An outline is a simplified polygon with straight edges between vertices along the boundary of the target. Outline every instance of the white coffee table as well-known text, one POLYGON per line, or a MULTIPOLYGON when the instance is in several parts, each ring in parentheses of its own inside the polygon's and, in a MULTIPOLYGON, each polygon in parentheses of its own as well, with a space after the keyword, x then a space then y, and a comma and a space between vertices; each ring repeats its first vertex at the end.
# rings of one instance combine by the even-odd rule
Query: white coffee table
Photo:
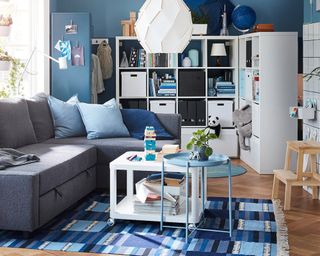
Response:
MULTIPOLYGON (((162 162, 154 161, 145 161, 143 152, 127 152, 110 163, 110 217, 109 224, 114 224, 117 219, 127 220, 161 222, 161 214, 160 213, 135 213, 134 210, 134 172, 144 171, 145 172, 156 172, 160 173, 162 170, 162 162), (117 171, 121 170, 125 170, 127 174, 127 195, 117 204, 117 171), (140 162, 127 160, 127 157, 136 154, 143 158, 140 162)), ((189 197, 189 206, 188 223, 191 224, 196 224, 200 222, 202 211, 202 198, 199 197, 199 180, 204 179, 204 185, 201 189, 204 193, 204 201, 207 202, 207 174, 205 170, 203 178, 201 172, 196 168, 190 168, 188 173, 191 173, 191 197, 189 197)), ((183 211, 177 215, 163 215, 163 222, 174 223, 185 223, 186 219, 185 211, 183 211)), ((178 172, 185 173, 187 168, 170 165, 165 165, 165 172, 178 172)))

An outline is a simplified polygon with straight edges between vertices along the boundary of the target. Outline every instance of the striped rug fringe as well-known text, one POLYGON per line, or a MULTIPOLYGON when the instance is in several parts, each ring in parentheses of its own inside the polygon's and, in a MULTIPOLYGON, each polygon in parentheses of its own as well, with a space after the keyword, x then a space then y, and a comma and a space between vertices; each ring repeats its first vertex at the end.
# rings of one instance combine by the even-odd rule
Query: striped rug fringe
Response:
POLYGON ((285 218, 285 215, 279 199, 275 199, 277 200, 273 200, 274 212, 277 225, 277 255, 280 256, 289 256, 289 249, 288 234, 288 230, 285 218))

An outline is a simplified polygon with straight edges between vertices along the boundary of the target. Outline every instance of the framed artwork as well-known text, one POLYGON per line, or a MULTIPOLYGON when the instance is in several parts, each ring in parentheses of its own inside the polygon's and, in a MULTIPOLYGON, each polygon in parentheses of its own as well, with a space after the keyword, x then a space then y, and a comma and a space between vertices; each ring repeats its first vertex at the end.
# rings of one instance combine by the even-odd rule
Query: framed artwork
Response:
POLYGON ((68 34, 77 34, 78 30, 78 26, 77 25, 69 24, 71 25, 66 25, 65 28, 65 33, 68 34))

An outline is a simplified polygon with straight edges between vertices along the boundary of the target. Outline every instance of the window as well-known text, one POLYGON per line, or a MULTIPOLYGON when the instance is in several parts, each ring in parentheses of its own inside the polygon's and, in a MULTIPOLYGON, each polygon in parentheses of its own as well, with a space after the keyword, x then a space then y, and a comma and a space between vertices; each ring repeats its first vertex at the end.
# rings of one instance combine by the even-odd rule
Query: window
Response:
MULTIPOLYGON (((40 52, 49 52, 49 14, 50 16, 49 0, 0 0, 0 15, 7 17, 11 15, 13 22, 9 36, 4 36, 0 37, 0 46, 12 56, 19 59, 24 63, 27 63, 28 59, 30 58, 30 63, 27 67, 27 71, 24 75, 21 85, 19 95, 30 96, 41 91, 49 92, 49 62, 40 52), (29 57, 35 47, 38 51, 31 58, 29 57)), ((0 73, 0 86, 4 87, 8 84, 8 80, 10 71, 1 70, 0 73)), ((22 73, 22 72, 18 73, 18 81, 22 73)))

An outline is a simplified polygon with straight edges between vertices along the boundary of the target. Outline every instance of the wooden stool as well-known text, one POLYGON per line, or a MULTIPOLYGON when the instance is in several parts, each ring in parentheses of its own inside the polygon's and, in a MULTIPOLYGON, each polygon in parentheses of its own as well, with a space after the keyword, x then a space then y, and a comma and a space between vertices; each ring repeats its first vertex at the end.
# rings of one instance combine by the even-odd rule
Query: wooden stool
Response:
POLYGON ((281 180, 285 185, 285 191, 284 210, 290 210, 291 200, 291 190, 292 186, 311 186, 313 199, 318 199, 319 193, 320 180, 320 176, 317 172, 316 161, 317 163, 317 154, 320 154, 320 143, 313 141, 288 141, 286 154, 285 165, 284 170, 274 170, 274 181, 273 185, 272 198, 274 199, 278 198, 279 184, 281 180), (291 153, 296 151, 297 155, 297 169, 295 173, 290 170, 291 158, 291 153), (303 172, 304 160, 304 155, 308 155, 311 162, 309 172, 303 172))

